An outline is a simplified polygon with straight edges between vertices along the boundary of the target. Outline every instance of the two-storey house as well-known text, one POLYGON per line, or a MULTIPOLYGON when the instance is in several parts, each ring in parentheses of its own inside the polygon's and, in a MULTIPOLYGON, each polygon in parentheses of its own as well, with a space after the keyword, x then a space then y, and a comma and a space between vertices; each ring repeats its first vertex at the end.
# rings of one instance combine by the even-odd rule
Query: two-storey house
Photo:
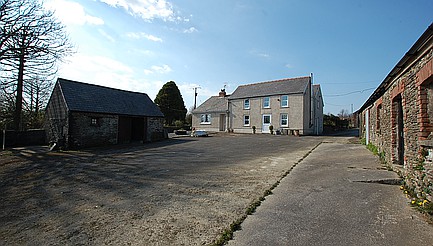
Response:
POLYGON ((312 77, 306 77, 292 78, 258 83, 243 85, 239 86, 230 96, 225 95, 225 92, 218 97, 212 97, 193 111, 193 127, 197 129, 202 129, 210 131, 232 131, 240 133, 252 133, 254 127, 257 133, 270 133, 270 126, 276 131, 287 134, 299 134, 304 135, 321 134, 323 130, 323 103, 320 86, 311 84, 312 77))

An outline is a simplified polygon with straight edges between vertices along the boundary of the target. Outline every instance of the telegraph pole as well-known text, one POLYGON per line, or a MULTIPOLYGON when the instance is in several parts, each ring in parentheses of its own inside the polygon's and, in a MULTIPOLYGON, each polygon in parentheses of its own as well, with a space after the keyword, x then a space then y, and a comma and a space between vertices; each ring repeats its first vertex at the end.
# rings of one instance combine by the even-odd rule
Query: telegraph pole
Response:
POLYGON ((198 92, 197 94, 197 89, 202 88, 200 87, 195 87, 193 88, 194 90, 194 109, 196 109, 196 104, 197 98, 198 92))

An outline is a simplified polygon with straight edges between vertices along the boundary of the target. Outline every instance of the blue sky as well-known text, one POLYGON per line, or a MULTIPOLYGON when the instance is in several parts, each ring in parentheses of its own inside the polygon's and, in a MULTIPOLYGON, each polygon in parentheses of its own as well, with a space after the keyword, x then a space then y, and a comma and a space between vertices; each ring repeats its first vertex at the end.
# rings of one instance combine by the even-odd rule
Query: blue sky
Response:
POLYGON ((373 91, 433 21, 433 0, 408 1, 404 0, 364 0, 360 1, 334 0, 323 1, 317 0, 217 0, 184 0, 180 1, 160 0, 44 0, 48 8, 55 10, 58 17, 65 25, 78 52, 60 67, 59 76, 68 79, 146 93, 153 99, 166 81, 174 80, 178 86, 188 109, 194 104, 194 87, 199 87, 197 102, 198 106, 212 95, 216 95, 225 86, 228 93, 233 92, 239 85, 279 79, 313 75, 314 84, 321 84, 325 104, 324 113, 337 114, 343 109, 356 111, 363 104, 373 91))

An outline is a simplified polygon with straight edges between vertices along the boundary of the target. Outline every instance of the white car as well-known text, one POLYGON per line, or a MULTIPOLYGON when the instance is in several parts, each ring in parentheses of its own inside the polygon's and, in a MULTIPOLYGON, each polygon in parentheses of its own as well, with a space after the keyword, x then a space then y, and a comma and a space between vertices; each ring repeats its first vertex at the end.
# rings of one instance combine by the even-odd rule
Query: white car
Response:
POLYGON ((192 132, 191 136, 196 137, 207 137, 208 135, 207 131, 203 130, 196 130, 192 132))

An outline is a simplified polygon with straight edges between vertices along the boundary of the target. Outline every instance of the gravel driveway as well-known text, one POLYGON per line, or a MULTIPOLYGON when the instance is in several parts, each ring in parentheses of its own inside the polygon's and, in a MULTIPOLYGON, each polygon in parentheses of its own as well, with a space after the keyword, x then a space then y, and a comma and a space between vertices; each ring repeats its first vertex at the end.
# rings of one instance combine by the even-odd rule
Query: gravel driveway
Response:
POLYGON ((127 145, 81 151, 57 152, 33 152, 29 148, 0 153, 0 245, 203 245, 212 244, 230 224, 243 216, 247 207, 262 196, 265 191, 271 187, 295 164, 324 139, 320 137, 300 137, 286 136, 221 134, 205 138, 184 138, 170 139, 162 142, 140 145, 127 145))

